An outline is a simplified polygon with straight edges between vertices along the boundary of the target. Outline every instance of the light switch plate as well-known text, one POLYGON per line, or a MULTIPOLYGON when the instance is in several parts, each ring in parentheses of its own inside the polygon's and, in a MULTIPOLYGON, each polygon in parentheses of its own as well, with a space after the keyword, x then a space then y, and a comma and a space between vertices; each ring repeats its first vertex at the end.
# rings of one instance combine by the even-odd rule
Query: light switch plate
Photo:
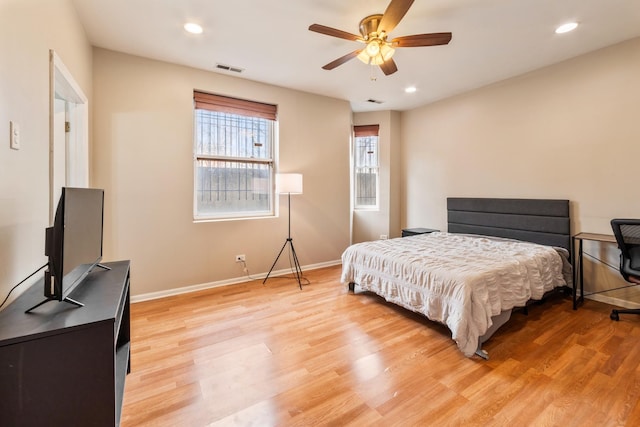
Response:
POLYGON ((10 148, 15 150, 19 150, 20 148, 20 133, 19 126, 16 122, 10 121, 10 148))

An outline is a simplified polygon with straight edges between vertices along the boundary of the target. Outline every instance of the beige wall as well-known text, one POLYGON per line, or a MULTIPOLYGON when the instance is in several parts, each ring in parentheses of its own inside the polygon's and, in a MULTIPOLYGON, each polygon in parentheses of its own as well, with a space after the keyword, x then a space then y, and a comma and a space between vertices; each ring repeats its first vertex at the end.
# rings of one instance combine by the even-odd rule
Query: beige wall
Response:
POLYGON ((379 160, 380 164, 379 175, 379 193, 380 197, 378 209, 358 209, 353 212, 353 243, 380 239, 380 235, 386 235, 390 238, 401 236, 400 223, 400 184, 399 180, 400 172, 399 166, 400 152, 400 113, 395 111, 381 111, 378 112, 354 113, 353 118, 354 125, 361 125, 376 124, 380 125, 379 132, 379 160))
MULTIPOLYGON (((0 244, 0 299, 4 299, 10 288, 46 262, 44 254, 44 230, 49 224, 49 49, 55 50, 92 104, 92 52, 71 2, 64 0, 0 0, 0 118, 0 244), (18 151, 9 149, 9 121, 17 122, 20 127, 22 148, 18 151)), ((12 293, 12 299, 29 286, 25 284, 12 293)), ((43 276, 39 274, 27 284, 43 276)))
POLYGON ((402 145, 404 226, 446 229, 446 196, 538 198, 570 199, 574 232, 611 233, 609 222, 613 217, 640 217, 640 200, 637 189, 640 145, 640 38, 630 41, 533 72, 523 76, 407 112, 402 115, 402 145))
POLYGON ((630 196, 630 184, 636 182, 638 159, 640 155, 640 38, 627 42, 488 87, 418 109, 403 113, 403 172, 406 183, 405 210, 405 225, 431 227, 444 229, 446 225, 446 196, 565 198, 572 200, 573 231, 610 232, 609 221, 614 216, 640 216, 640 198, 630 196))
MULTIPOLYGON (((176 288, 237 279, 244 276, 241 265, 234 262, 235 254, 245 254, 250 273, 266 274, 287 237, 286 197, 279 197, 280 218, 199 223, 193 223, 193 113, 192 94, 195 89, 278 105, 279 129, 279 169, 283 172, 301 172, 304 178, 304 194, 292 197, 292 237, 302 267, 338 261, 349 240, 349 146, 351 111, 348 102, 253 82, 224 75, 136 57, 101 49, 94 49, 94 84, 95 104, 93 174, 94 182, 105 189, 105 256, 110 259, 132 259, 132 294, 137 295, 161 292, 176 288)), ((288 268, 287 257, 282 256, 275 270, 288 268)))

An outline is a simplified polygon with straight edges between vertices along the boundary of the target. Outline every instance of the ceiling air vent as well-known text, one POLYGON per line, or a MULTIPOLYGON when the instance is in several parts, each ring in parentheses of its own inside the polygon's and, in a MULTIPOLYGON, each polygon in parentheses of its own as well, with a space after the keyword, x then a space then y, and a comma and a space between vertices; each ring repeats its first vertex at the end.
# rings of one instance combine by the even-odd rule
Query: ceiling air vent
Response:
POLYGON ((377 100, 373 99, 368 99, 367 102, 379 104, 382 104, 384 101, 377 100))
POLYGON ((234 72, 238 73, 242 73, 244 70, 240 68, 222 64, 216 64, 216 68, 221 70, 234 72))

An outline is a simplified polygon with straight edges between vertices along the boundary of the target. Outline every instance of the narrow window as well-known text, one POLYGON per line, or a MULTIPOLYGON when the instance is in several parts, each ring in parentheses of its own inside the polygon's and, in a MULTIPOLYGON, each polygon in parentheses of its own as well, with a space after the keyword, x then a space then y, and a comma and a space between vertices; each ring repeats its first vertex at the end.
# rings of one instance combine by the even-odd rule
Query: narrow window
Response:
POLYGON ((274 214, 273 191, 274 160, 277 106, 194 91, 195 117, 194 146, 194 190, 194 216, 195 220, 218 219, 228 219, 270 216, 274 214))
POLYGON ((354 126, 354 168, 355 178, 354 205, 356 209, 361 208, 378 208, 378 202, 379 150, 378 143, 379 125, 367 125, 363 126, 354 126))

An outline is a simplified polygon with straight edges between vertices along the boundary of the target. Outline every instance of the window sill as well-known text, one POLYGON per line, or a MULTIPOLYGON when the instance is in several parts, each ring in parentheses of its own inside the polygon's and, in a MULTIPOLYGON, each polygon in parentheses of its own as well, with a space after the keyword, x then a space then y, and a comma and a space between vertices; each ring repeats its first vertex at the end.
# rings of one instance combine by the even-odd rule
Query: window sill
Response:
POLYGON ((193 218, 193 223, 202 223, 223 222, 237 221, 250 220, 260 220, 264 219, 277 218, 277 215, 273 214, 269 214, 267 215, 256 216, 236 217, 211 217, 193 218))

